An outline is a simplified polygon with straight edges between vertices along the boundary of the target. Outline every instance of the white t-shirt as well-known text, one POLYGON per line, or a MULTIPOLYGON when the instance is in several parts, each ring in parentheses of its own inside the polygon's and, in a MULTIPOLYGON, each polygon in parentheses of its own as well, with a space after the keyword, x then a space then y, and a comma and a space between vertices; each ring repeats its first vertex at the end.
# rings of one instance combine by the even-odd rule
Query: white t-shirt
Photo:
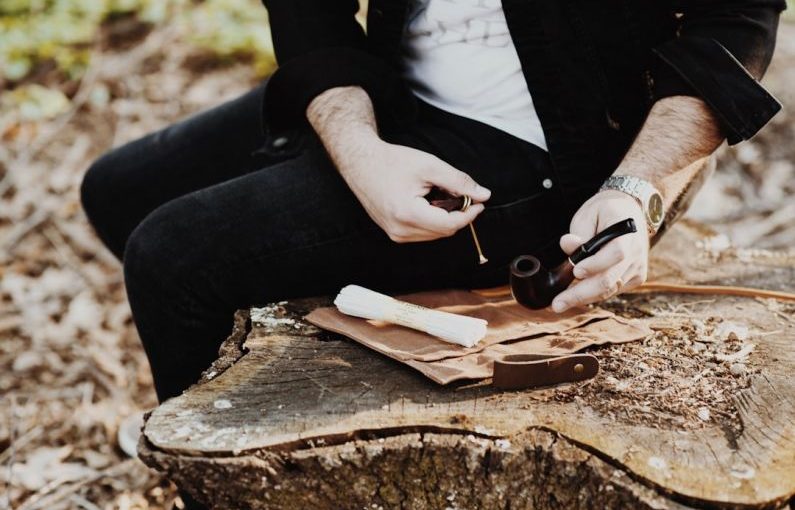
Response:
POLYGON ((521 68, 519 58, 510 35, 500 0, 414 0, 403 38, 403 57, 406 69, 406 78, 417 96, 440 109, 485 123, 547 150, 546 140, 521 68))

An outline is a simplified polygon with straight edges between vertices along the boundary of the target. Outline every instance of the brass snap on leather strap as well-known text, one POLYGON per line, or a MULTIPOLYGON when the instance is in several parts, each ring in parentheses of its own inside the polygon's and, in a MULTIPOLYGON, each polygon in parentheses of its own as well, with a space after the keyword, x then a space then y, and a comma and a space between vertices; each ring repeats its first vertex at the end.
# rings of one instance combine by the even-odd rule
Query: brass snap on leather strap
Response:
POLYGON ((585 380, 594 377, 599 371, 598 359, 591 354, 552 355, 518 354, 516 355, 508 355, 494 361, 493 386, 502 389, 519 389, 532 388, 585 380))

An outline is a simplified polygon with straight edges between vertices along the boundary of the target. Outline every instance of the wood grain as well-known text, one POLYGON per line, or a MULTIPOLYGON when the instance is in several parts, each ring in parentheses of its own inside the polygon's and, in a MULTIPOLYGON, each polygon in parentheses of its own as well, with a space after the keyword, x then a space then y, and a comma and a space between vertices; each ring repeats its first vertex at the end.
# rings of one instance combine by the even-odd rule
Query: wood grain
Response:
MULTIPOLYGON (((485 382, 440 387, 410 369, 344 339, 324 334, 306 325, 251 329, 240 350, 241 331, 226 344, 226 363, 180 397, 165 402, 149 416, 141 446, 143 459, 217 508, 365 508, 526 508, 781 508, 795 495, 795 322, 791 310, 763 300, 722 296, 707 300, 674 294, 666 297, 669 308, 685 305, 693 316, 742 320, 750 330, 748 341, 756 345, 748 359, 749 385, 731 395, 741 423, 740 432, 732 431, 717 417, 691 427, 615 419, 621 411, 579 399, 554 399, 556 389, 500 393, 485 382)), ((672 254, 683 242, 692 245, 701 233, 682 225, 657 247, 655 257, 673 261, 664 270, 684 276, 704 265, 697 283, 709 282, 702 275, 716 272, 713 258, 685 260, 672 254)), ((722 278, 750 286, 759 285, 772 263, 754 270, 727 260, 722 278), (724 272, 739 267, 739 275, 724 272)), ((321 299, 295 302, 294 315, 328 301, 321 299)), ((775 265, 776 274, 792 274, 795 265, 775 265)), ((641 294, 628 300, 638 306, 655 297, 641 294)), ((792 290, 793 278, 778 285, 781 290, 792 290)))

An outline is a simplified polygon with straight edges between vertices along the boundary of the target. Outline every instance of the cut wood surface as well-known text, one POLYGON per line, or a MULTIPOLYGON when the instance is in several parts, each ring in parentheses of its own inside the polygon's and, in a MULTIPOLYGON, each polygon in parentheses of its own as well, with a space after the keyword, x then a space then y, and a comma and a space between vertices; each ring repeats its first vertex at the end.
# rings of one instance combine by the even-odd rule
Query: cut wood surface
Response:
MULTIPOLYGON (((240 312, 236 332, 226 341, 219 360, 190 391, 157 407, 148 418, 140 446, 142 458, 203 500, 219 508, 782 508, 795 494, 795 304, 750 298, 651 294, 612 299, 607 305, 615 312, 647 322, 656 333, 643 341, 591 351, 602 361, 602 372, 589 383, 506 393, 492 388, 486 381, 440 387, 404 366, 334 334, 322 332, 299 319, 312 307, 328 303, 327 299, 308 299, 255 310, 255 326, 247 327, 247 314, 240 312)), ((653 279, 681 282, 757 286, 790 291, 795 287, 795 265, 791 253, 743 252, 709 246, 709 233, 680 222, 654 250, 653 279)))

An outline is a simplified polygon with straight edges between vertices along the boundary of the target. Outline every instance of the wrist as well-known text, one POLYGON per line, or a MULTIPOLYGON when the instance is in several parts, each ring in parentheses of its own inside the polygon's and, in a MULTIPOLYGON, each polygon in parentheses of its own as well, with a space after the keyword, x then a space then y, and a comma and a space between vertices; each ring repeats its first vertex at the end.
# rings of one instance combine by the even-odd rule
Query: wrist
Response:
POLYGON ((648 180, 634 175, 621 174, 617 171, 602 184, 600 191, 611 191, 620 193, 636 202, 641 213, 641 217, 646 224, 649 235, 653 236, 659 229, 665 216, 665 208, 662 196, 654 184, 648 180))
POLYGON ((609 189, 602 189, 594 196, 595 200, 602 200, 609 201, 614 204, 621 203, 620 207, 622 211, 625 211, 627 216, 631 216, 635 219, 643 219, 644 221, 640 226, 645 224, 645 217, 642 205, 632 196, 619 190, 609 189))
POLYGON ((625 159, 616 169, 611 176, 626 176, 640 179, 649 183, 658 190, 660 190, 662 185, 662 172, 658 172, 656 173, 649 170, 651 164, 647 163, 625 159))
POLYGON ((357 172, 360 168, 373 167, 372 163, 376 158, 379 150, 385 143, 374 130, 364 128, 360 129, 352 129, 347 133, 332 137, 322 139, 328 153, 340 172, 344 175, 357 172))
POLYGON ((385 143, 380 139, 374 116, 372 104, 365 90, 355 85, 328 89, 314 98, 307 108, 306 114, 309 122, 322 142, 332 160, 341 172, 345 172, 368 161, 378 146, 385 143))
POLYGON ((352 132, 377 134, 377 128, 375 120, 373 106, 369 96, 365 90, 357 86, 331 87, 316 96, 308 105, 306 111, 306 118, 320 137, 332 139, 339 136, 345 136, 352 132))
POLYGON ((316 95, 308 104, 306 110, 307 120, 316 128, 323 128, 328 122, 341 117, 348 121, 356 119, 349 114, 362 106, 367 105, 372 106, 369 96, 365 90, 357 86, 341 86, 327 89, 316 95))
POLYGON ((601 198, 615 200, 622 200, 627 202, 635 204, 638 208, 638 210, 642 210, 641 206, 635 198, 621 191, 614 189, 600 189, 596 195, 601 198))

